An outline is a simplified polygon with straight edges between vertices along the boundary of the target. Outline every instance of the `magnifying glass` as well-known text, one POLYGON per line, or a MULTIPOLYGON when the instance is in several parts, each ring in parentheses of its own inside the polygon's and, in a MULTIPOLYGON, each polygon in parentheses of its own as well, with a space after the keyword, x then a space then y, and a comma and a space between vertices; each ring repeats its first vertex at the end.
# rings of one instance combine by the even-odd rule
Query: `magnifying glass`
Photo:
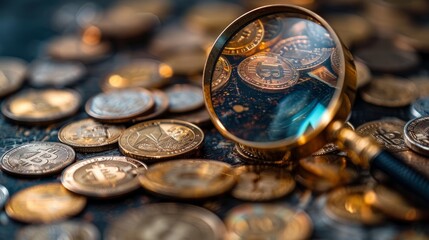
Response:
POLYGON ((217 39, 208 57, 204 71, 203 84, 205 103, 213 123, 223 136, 234 141, 238 152, 245 158, 254 159, 261 162, 293 161, 311 154, 329 142, 335 141, 340 147, 348 151, 353 162, 364 167, 370 167, 375 178, 383 177, 412 192, 425 201, 429 201, 429 179, 416 172, 402 161, 382 149, 372 139, 360 137, 351 130, 343 127, 350 114, 356 91, 356 72, 352 56, 326 21, 311 11, 300 7, 289 5, 270 5, 253 10, 245 14, 229 25, 217 39))

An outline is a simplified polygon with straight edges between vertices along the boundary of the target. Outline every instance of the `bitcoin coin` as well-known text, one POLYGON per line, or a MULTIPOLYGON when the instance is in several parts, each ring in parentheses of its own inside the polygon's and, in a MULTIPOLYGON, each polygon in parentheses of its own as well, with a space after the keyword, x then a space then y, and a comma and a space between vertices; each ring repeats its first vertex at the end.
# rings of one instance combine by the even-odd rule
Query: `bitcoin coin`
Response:
POLYGON ((398 120, 377 120, 379 121, 374 121, 366 123, 358 127, 356 130, 357 133, 362 136, 369 136, 376 140, 381 146, 391 151, 396 152, 408 150, 407 146, 405 144, 403 135, 403 131, 405 122, 398 120))
POLYGON ((8 216, 19 221, 29 223, 47 223, 64 219, 75 215, 82 211, 86 204, 86 198, 70 192, 59 183, 48 183, 30 187, 22 190, 13 195, 10 200, 6 205, 5 209, 8 216))
POLYGON ((75 153, 72 148, 64 144, 53 142, 33 142, 16 147, 10 150, 3 155, 1 159, 1 169, 11 174, 30 177, 52 175, 59 172, 67 166, 75 161, 75 153))
POLYGON ((408 147, 416 152, 421 154, 427 156, 429 155, 429 117, 421 117, 414 119, 410 120, 404 127, 404 137, 405 143, 408 147))
POLYGON ((412 117, 412 118, 416 118, 429 116, 429 97, 424 97, 426 98, 420 98, 413 102, 410 106, 410 113, 412 117))
POLYGON ((168 96, 170 105, 169 106, 169 111, 175 113, 180 113, 187 112, 201 108, 204 104, 202 89, 199 87, 188 84, 176 84, 166 89, 165 91, 168 96))
POLYGON ((365 186, 355 186, 353 187, 345 187, 337 189, 328 194, 324 210, 327 216, 341 223, 358 224, 373 225, 382 223, 385 219, 385 215, 376 209, 372 207, 364 201, 365 193, 369 188, 365 186))
POLYGON ((2 209, 4 205, 7 201, 9 197, 9 193, 7 189, 7 188, 2 185, 0 185, 0 209, 2 209))
POLYGON ((286 169, 263 165, 245 165, 234 168, 234 173, 238 177, 237 184, 233 189, 231 193, 234 197, 246 201, 267 201, 283 197, 292 191, 295 187, 295 182, 292 176, 286 169))
POLYGON ((267 52, 262 52, 247 58, 240 63, 237 68, 240 78, 248 85, 262 91, 282 91, 296 84, 299 77, 299 72, 295 70, 291 63, 279 56, 279 55, 267 52))
POLYGON ((136 88, 134 89, 123 89, 104 93, 100 93, 88 100, 85 106, 85 109, 88 115, 101 122, 118 123, 127 122, 136 117, 151 112, 155 106, 153 97, 150 91, 142 88, 136 88))
POLYGON ((143 239, 148 240, 171 239, 179 240, 192 239, 217 240, 222 240, 225 232, 225 227, 222 221, 213 213, 203 208, 187 204, 167 203, 158 203, 154 204, 147 204, 143 207, 128 211, 118 218, 113 221, 107 229, 106 236, 106 240, 117 240, 121 239, 134 240, 143 239))
POLYGON ((32 225, 24 227, 19 230, 16 235, 16 240, 53 240, 64 239, 65 236, 67 240, 97 240, 101 239, 100 234, 97 228, 92 224, 88 222, 80 221, 68 221, 59 223, 43 225, 32 225))
POLYGON ((203 107, 198 110, 193 110, 195 111, 184 113, 171 115, 170 118, 189 122, 194 124, 200 127, 203 127, 208 125, 211 123, 210 116, 206 108, 203 107))
POLYGON ((2 106, 2 112, 5 117, 13 121, 23 124, 35 124, 44 125, 56 122, 72 115, 76 113, 80 107, 81 99, 80 95, 76 91, 69 89, 46 89, 44 90, 29 90, 10 97, 6 101, 2 106))
POLYGON ((282 35, 284 28, 284 23, 280 17, 278 16, 267 16, 263 18, 261 20, 264 30, 264 32, 262 41, 257 49, 262 50, 270 47, 278 41, 282 36, 282 35))
POLYGON ((26 62, 20 59, 11 57, 1 57, 0 60, 0 98, 18 90, 23 84, 27 69, 26 62))
POLYGON ((229 211, 224 221, 227 229, 225 240, 252 239, 271 239, 275 240, 288 239, 308 239, 311 235, 313 226, 310 218, 304 211, 297 211, 290 208, 288 206, 276 204, 242 204, 229 211))
POLYGON ((37 87, 45 87, 47 86, 62 87, 71 85, 82 79, 82 78, 86 73, 86 69, 84 65, 78 62, 63 62, 48 60, 37 60, 32 62, 29 68, 29 73, 30 84, 37 87))
POLYGON ((176 160, 154 164, 143 174, 139 176, 140 182, 144 188, 154 193, 169 197, 185 199, 198 199, 216 196, 224 193, 232 188, 236 181, 236 178, 230 165, 222 162, 203 159, 186 159, 182 160, 176 160))
POLYGON ((163 91, 154 89, 151 92, 154 99, 155 105, 155 107, 152 113, 150 113, 140 116, 136 117, 130 120, 134 123, 145 121, 159 117, 167 111, 169 107, 169 99, 168 97, 163 91))
POLYGON ((117 146, 117 142, 119 138, 125 127, 116 125, 110 125, 97 122, 92 119, 84 119, 79 121, 73 122, 61 128, 58 133, 58 137, 61 142, 68 145, 72 147, 77 151, 84 152, 98 152, 114 148, 117 146))
POLYGON ((138 175, 147 168, 146 165, 134 159, 120 156, 101 156, 80 161, 70 166, 64 170, 61 179, 63 186, 69 190, 76 193, 91 197, 104 198, 115 197, 123 195, 137 189, 139 186, 138 175))
POLYGON ((213 91, 217 91, 227 84, 230 78, 232 70, 232 68, 226 57, 220 56, 216 64, 212 79, 211 86, 211 90, 213 91))
POLYGON ((396 154, 410 166, 424 175, 429 178, 429 158, 427 158, 419 154, 415 153, 412 151, 404 151, 395 153, 396 154))
POLYGON ((228 42, 224 49, 222 53, 226 55, 246 55, 252 52, 262 42, 264 35, 264 30, 262 22, 259 20, 255 20, 257 21, 252 22, 233 36, 228 42))

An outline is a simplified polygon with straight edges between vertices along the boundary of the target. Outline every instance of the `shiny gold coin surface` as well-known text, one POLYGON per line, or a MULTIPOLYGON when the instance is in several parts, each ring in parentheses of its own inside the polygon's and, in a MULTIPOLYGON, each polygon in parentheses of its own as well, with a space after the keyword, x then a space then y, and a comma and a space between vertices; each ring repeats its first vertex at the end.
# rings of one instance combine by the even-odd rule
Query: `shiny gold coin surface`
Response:
POLYGON ((217 91, 227 84, 230 78, 232 71, 232 67, 226 57, 220 56, 216 64, 211 84, 212 91, 217 91))
POLYGON ((136 117, 152 111, 155 104, 151 91, 141 88, 136 88, 134 89, 125 89, 103 93, 98 94, 87 101, 85 108, 88 115, 97 120, 103 122, 118 123, 123 122, 127 122, 136 117))
POLYGON ((55 122, 70 116, 77 112, 81 102, 81 97, 76 91, 69 89, 48 89, 44 90, 29 90, 10 97, 6 101, 2 106, 2 114, 9 119, 19 123, 30 124, 47 124, 55 122))
POLYGON ((59 140, 63 143, 68 145, 72 147, 77 151, 84 152, 96 152, 103 151, 109 149, 115 148, 118 140, 125 127, 122 126, 105 124, 97 122, 92 119, 84 119, 79 121, 70 123, 59 130, 58 135, 59 140))
POLYGON ((234 169, 235 174, 238 178, 237 184, 232 191, 232 195, 236 198, 247 201, 266 201, 279 198, 285 196, 293 190, 295 186, 295 181, 288 171, 285 169, 271 166, 261 165, 243 165, 245 166, 240 166, 234 169))
POLYGON ((19 89, 23 84, 27 69, 26 62, 18 58, 8 57, 1 57, 0 60, 0 97, 3 97, 19 89))
POLYGON ((365 186, 357 186, 351 187, 340 188, 328 194, 325 210, 326 215, 335 220, 343 223, 344 222, 354 224, 359 224, 372 225, 379 224, 383 222, 385 218, 384 214, 383 214, 366 203, 364 199, 365 197, 365 193, 369 188, 365 186))
POLYGON ((64 187, 73 192, 92 197, 103 198, 115 197, 123 195, 132 191, 139 187, 138 175, 147 168, 146 165, 134 159, 120 156, 101 156, 80 161, 70 166, 64 170, 61 179, 61 181, 64 187))
POLYGON ((61 143, 51 142, 33 142, 16 147, 10 150, 3 155, 0 162, 2 170, 12 174, 23 176, 32 177, 51 175, 57 173, 75 161, 75 151, 70 147, 61 143))
POLYGON ((310 237, 313 228, 311 219, 304 211, 296 211, 284 205, 274 204, 242 204, 232 209, 227 215, 224 221, 227 229, 226 240, 251 239, 271 239, 275 240, 288 239, 306 239, 310 237))
POLYGON ((155 107, 152 113, 147 114, 140 116, 131 119, 131 122, 135 123, 150 120, 156 118, 167 112, 167 111, 169 107, 169 99, 167 95, 164 91, 153 89, 151 92, 155 102, 155 107))
POLYGON ((154 164, 143 174, 139 176, 140 182, 145 189, 160 195, 176 198, 185 199, 198 199, 211 197, 222 194, 231 189, 236 182, 236 178, 230 165, 222 162, 203 159, 189 159, 184 160, 176 160, 154 164))
POLYGON ((7 204, 5 208, 7 215, 12 218, 19 221, 29 223, 47 223, 67 218, 75 215, 82 211, 86 204, 86 198, 70 192, 59 183, 49 183, 47 184, 43 184, 30 187, 20 191, 13 196, 7 204))
POLYGON ((380 145, 389 150, 395 152, 406 151, 408 149, 405 143, 403 135, 403 130, 406 123, 400 120, 380 120, 378 121, 374 121, 366 123, 358 127, 356 130, 357 133, 362 136, 369 136, 376 140, 380 145))
POLYGON ((155 60, 149 59, 139 59, 141 60, 136 60, 119 68, 108 75, 104 80, 101 87, 105 91, 122 89, 127 88, 141 87, 146 88, 160 88, 164 86, 168 83, 169 78, 173 75, 173 71, 171 67, 164 63, 155 60))
POLYGON ((192 111, 197 109, 203 107, 204 103, 202 88, 193 85, 187 84, 176 84, 166 89, 165 92, 168 96, 170 105, 169 106, 169 111, 175 113, 180 113, 192 111))
POLYGON ((183 121, 171 119, 162 119, 143 122, 130 127, 124 131, 119 140, 119 145, 121 152, 125 155, 141 160, 150 161, 154 161, 189 155, 195 152, 202 144, 204 137, 204 133, 200 128, 193 124, 183 121))
POLYGON ((256 48, 260 44, 263 39, 264 35, 264 30, 262 22, 260 20, 256 20, 245 27, 232 37, 228 42, 228 43, 223 50, 223 54, 228 55, 246 55, 256 48))

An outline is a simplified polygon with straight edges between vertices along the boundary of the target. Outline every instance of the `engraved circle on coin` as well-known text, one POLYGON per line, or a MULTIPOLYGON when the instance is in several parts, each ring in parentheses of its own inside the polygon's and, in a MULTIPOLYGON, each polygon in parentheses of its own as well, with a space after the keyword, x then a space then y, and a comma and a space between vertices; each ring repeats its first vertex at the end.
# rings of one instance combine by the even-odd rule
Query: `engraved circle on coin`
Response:
POLYGON ((122 126, 105 124, 97 122, 92 119, 83 119, 69 124, 61 128, 58 133, 58 137, 61 142, 68 145, 72 147, 77 151, 86 152, 98 152, 114 148, 121 134, 126 128, 122 126))
POLYGON ((154 100, 150 91, 142 88, 137 88, 135 89, 124 89, 105 93, 101 93, 88 100, 85 107, 86 112, 92 117, 100 121, 105 122, 119 123, 120 122, 127 122, 133 118, 151 111, 154 106, 154 100))
POLYGON ((176 84, 166 89, 165 91, 169 98, 169 111, 171 112, 178 113, 187 112, 198 109, 204 105, 203 93, 201 88, 193 85, 187 84, 176 84))
POLYGON ((6 205, 5 209, 8 216, 19 221, 29 223, 46 223, 68 218, 77 214, 82 211, 86 204, 86 198, 82 196, 73 193, 64 188, 60 183, 48 183, 34 186, 24 189, 14 194, 6 205))
POLYGON ((0 97, 5 96, 19 89, 22 85, 24 81, 27 69, 26 62, 20 59, 11 57, 1 57, 0 60, 0 97))
POLYGON ((16 147, 10 150, 3 155, 1 159, 1 168, 5 171, 16 175, 32 177, 51 175, 57 173, 75 161, 75 153, 73 149, 65 144, 53 142, 33 142, 16 147))
POLYGON ((7 189, 7 188, 2 185, 0 185, 0 209, 2 209, 4 205, 7 201, 9 197, 9 193, 7 189))
POLYGON ((184 199, 191 199, 206 198, 222 194, 232 188, 236 181, 233 171, 230 165, 222 162, 203 159, 188 159, 184 160, 176 160, 154 164, 143 174, 139 176, 140 182, 144 188, 155 193, 165 196, 184 199))
POLYGON ((73 192, 92 197, 105 198, 123 195, 137 189, 140 185, 137 177, 143 169, 147 169, 146 165, 134 159, 120 156, 101 156, 80 161, 70 166, 64 170, 61 179, 61 181, 64 187, 73 192))
POLYGON ((264 30, 262 22, 260 20, 256 20, 248 25, 233 36, 228 42, 228 43, 223 50, 223 54, 228 55, 245 55, 253 50, 260 44, 263 39, 264 35, 264 30))
POLYGON ((267 52, 262 52, 247 58, 238 65, 238 73, 241 79, 247 84, 259 90, 266 91, 281 91, 295 85, 299 77, 299 72, 295 70, 291 63, 279 56, 279 55, 267 52))
POLYGON ((213 213, 203 208, 187 204, 165 203, 157 203, 155 204, 148 204, 141 208, 128 211, 117 219, 107 228, 106 237, 107 240, 114 240, 121 239, 134 240, 145 239, 149 240, 168 239, 175 239, 179 240, 192 239, 217 240, 223 239, 225 228, 223 222, 213 213))
POLYGON ((65 222, 57 223, 53 224, 39 225, 32 225, 24 227, 19 230, 16 235, 16 240, 37 240, 60 239, 64 239, 65 236, 67 240, 100 240, 100 234, 97 228, 91 223, 83 221, 67 221, 65 222))
POLYGON ((341 64, 340 53, 338 48, 336 48, 332 51, 331 58, 331 66, 334 71, 336 74, 340 74, 341 64))
POLYGON ((227 59, 222 56, 220 56, 216 64, 212 79, 211 85, 212 91, 217 91, 223 87, 229 80, 231 75, 232 69, 231 65, 230 64, 227 59))
POLYGON ((421 155, 429 156, 429 117, 422 117, 411 120, 405 125, 404 130, 404 136, 405 144, 410 148, 418 153, 423 154, 421 155))
POLYGON ((380 145, 389 150, 396 152, 408 150, 407 146, 405 144, 403 135, 403 131, 405 123, 399 120, 380 120, 378 121, 374 121, 366 123, 358 127, 356 130, 357 133, 362 136, 369 136, 376 140, 380 145))

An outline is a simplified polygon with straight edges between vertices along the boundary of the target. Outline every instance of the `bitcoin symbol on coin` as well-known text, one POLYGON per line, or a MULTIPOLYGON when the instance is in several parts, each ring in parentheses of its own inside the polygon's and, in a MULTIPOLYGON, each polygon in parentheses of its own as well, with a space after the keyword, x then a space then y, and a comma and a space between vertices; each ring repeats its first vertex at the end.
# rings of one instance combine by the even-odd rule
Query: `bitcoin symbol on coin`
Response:
POLYGON ((94 164, 91 169, 86 169, 86 172, 89 174, 85 177, 88 181, 93 182, 104 184, 112 184, 117 182, 125 178, 126 174, 126 173, 122 172, 118 167, 107 166, 104 164, 94 164))
POLYGON ((256 68, 256 72, 259 76, 265 80, 276 79, 280 79, 284 77, 284 75, 282 67, 280 64, 271 64, 262 62, 258 62, 256 68))
POLYGON ((400 132, 397 131, 389 132, 384 129, 380 128, 375 132, 374 136, 378 142, 384 145, 392 147, 396 149, 401 147, 401 145, 404 145, 404 141, 400 132))
POLYGON ((23 162, 22 165, 25 166, 34 165, 41 166, 48 163, 50 161, 54 160, 59 156, 56 154, 57 150, 50 148, 48 149, 38 149, 36 153, 29 155, 31 156, 23 156, 19 159, 23 162))

